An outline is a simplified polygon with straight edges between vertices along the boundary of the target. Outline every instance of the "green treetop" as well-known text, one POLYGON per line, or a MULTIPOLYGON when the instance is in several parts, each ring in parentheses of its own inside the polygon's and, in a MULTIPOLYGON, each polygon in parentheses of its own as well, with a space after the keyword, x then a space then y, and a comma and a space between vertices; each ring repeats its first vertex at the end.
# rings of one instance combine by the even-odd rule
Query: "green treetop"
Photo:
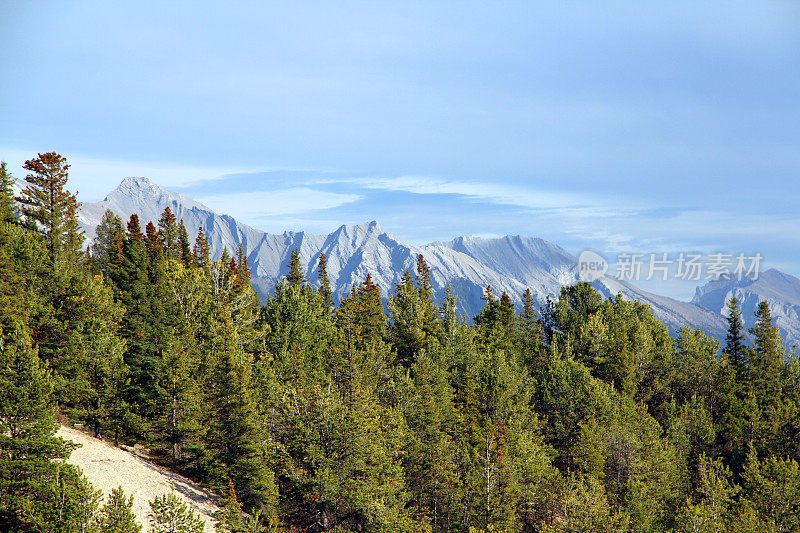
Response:
POLYGON ((82 238, 77 221, 78 203, 74 194, 64 188, 68 179, 69 165, 64 157, 54 152, 48 152, 24 163, 23 168, 32 172, 25 177, 27 184, 18 199, 25 224, 29 229, 39 232, 44 236, 52 270, 56 272, 58 264, 70 257, 79 257, 82 238))
POLYGON ((16 202, 13 193, 13 185, 15 180, 7 170, 7 164, 3 160, 0 164, 0 222, 12 223, 16 221, 16 202))
POLYGON ((290 270, 286 277, 287 282, 291 285, 295 286, 299 286, 307 281, 303 273, 303 269, 301 264, 301 260, 299 251, 296 247, 292 252, 290 260, 290 270))

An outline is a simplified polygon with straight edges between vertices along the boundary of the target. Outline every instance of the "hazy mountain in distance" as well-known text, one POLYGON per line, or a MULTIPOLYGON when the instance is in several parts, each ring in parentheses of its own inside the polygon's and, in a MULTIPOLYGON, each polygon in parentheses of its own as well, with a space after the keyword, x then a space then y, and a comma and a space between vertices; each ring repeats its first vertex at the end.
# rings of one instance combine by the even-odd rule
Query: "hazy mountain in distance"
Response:
POLYGON ((291 253, 296 247, 304 260, 307 278, 317 284, 316 269, 320 253, 325 253, 328 259, 328 271, 337 299, 347 294, 353 283, 360 283, 369 272, 386 297, 405 270, 414 270, 418 253, 423 254, 432 271, 434 288, 441 291, 450 282, 458 290, 462 311, 472 315, 479 310, 484 287, 491 285, 499 295, 504 291, 518 296, 526 287, 517 280, 502 275, 469 256, 444 246, 433 245, 421 247, 408 246, 383 231, 376 221, 358 225, 344 225, 327 236, 303 232, 285 232, 281 234, 269 234, 237 221, 228 215, 219 215, 207 207, 185 196, 165 190, 145 178, 127 178, 101 202, 82 204, 79 220, 87 236, 92 239, 106 209, 110 209, 126 221, 135 212, 143 225, 150 221, 157 222, 165 208, 169 207, 184 223, 189 234, 193 239, 201 225, 209 238, 214 258, 218 258, 225 248, 233 252, 242 244, 253 274, 253 284, 262 297, 266 297, 280 278, 287 273, 291 253))
MULTIPOLYGON (((336 300, 347 294, 353 285, 361 282, 369 273, 386 298, 406 270, 414 270, 418 254, 422 253, 431 271, 435 293, 440 296, 448 285, 457 297, 460 312, 471 318, 482 308, 484 290, 489 284, 497 296, 505 292, 517 303, 526 288, 530 288, 538 305, 543 305, 547 297, 557 298, 561 287, 578 281, 577 258, 559 246, 537 238, 510 236, 489 239, 467 236, 421 246, 408 245, 382 230, 376 221, 355 225, 343 225, 326 236, 299 231, 270 234, 242 223, 228 215, 221 215, 188 197, 165 190, 145 178, 127 178, 101 202, 82 204, 80 221, 90 239, 107 208, 126 220, 135 212, 143 224, 151 220, 156 223, 167 206, 183 221, 192 240, 201 225, 209 238, 214 258, 218 258, 225 248, 233 252, 242 244, 252 270, 254 286, 263 299, 270 294, 278 280, 287 273, 291 253, 296 248, 300 251, 307 277, 313 285, 318 285, 317 268, 319 254, 325 253, 336 300)), ((674 335, 682 326, 696 327, 720 339, 725 336, 724 300, 734 294, 746 296, 745 313, 751 315, 758 298, 769 300, 788 343, 797 343, 800 338, 800 280, 776 271, 770 271, 755 283, 729 286, 731 282, 715 282, 700 288, 691 303, 646 292, 626 282, 609 277, 601 278, 592 283, 603 296, 622 294, 624 298, 647 303, 674 335)))
POLYGON ((760 273, 756 280, 746 278, 741 280, 721 278, 697 288, 692 302, 716 312, 726 313, 726 302, 734 296, 739 299, 746 328, 752 327, 755 322, 755 313, 759 302, 768 301, 775 325, 779 327, 781 334, 789 347, 800 345, 800 279, 773 269, 770 269, 760 273))

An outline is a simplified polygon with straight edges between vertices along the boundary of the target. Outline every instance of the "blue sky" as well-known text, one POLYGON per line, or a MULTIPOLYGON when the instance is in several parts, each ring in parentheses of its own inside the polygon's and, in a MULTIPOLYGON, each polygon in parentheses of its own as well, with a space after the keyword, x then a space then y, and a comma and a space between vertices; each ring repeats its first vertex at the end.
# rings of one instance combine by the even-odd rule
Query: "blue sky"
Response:
MULTIPOLYGON (((22 178, 21 163, 38 151, 57 150, 72 161, 72 185, 86 202, 101 198, 125 176, 143 175, 266 230, 302 229, 326 233, 339 225, 377 219, 385 230, 414 244, 447 239, 460 234, 541 236, 575 252, 592 248, 611 258, 620 251, 762 253, 767 265, 800 276, 800 30, 800 5, 796 2, 612 2, 294 3, 119 3, 5 1, 0 6, 0 156, 22 178)), ((689 298, 693 287, 673 284, 659 291, 689 298)))

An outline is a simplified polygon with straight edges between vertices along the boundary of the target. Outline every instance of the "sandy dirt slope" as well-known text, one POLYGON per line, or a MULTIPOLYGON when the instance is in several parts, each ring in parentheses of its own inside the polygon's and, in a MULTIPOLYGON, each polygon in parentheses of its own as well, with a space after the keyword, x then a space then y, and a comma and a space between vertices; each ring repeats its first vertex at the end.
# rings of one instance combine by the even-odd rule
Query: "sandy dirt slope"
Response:
POLYGON ((67 462, 80 468, 96 489, 101 489, 106 497, 117 486, 122 486, 126 496, 134 496, 133 509, 145 532, 149 531, 149 522, 147 516, 150 510, 148 502, 159 496, 170 492, 174 482, 176 494, 190 505, 206 521, 205 532, 210 533, 214 531, 212 515, 218 509, 209 493, 188 479, 149 462, 136 455, 74 429, 62 426, 56 435, 81 445, 71 455, 67 462))

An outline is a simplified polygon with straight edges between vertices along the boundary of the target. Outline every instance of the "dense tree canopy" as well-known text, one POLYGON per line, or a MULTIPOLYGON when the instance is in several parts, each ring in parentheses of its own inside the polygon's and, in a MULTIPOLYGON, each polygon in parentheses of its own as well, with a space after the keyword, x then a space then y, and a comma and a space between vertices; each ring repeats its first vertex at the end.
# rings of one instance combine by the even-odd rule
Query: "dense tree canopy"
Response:
MULTIPOLYGON (((800 531, 800 365, 787 355, 766 303, 760 304, 748 346, 737 300, 729 302, 729 330, 725 345, 689 327, 674 338, 645 305, 618 297, 605 300, 585 282, 563 288, 559 297, 538 309, 528 290, 519 309, 508 296, 486 288, 484 309, 472 320, 457 316, 454 296, 433 294, 432 273, 421 255, 393 288, 378 287, 368 275, 335 303, 323 254, 308 279, 298 249, 290 256, 289 272, 263 306, 253 290, 245 250, 212 250, 203 230, 193 237, 168 208, 157 222, 106 214, 85 258, 75 219, 77 204, 66 188, 68 164, 59 154, 47 153, 26 163, 28 186, 17 201, 10 195, 11 176, 0 168, 0 529, 17 531, 137 531, 128 499, 117 490, 104 503, 79 472, 62 462, 71 446, 54 437, 56 415, 114 443, 143 443, 163 465, 186 474, 221 494, 220 531, 466 531, 800 531)), ((171 496, 152 501, 152 524, 159 531, 197 530, 197 520, 171 496)))

